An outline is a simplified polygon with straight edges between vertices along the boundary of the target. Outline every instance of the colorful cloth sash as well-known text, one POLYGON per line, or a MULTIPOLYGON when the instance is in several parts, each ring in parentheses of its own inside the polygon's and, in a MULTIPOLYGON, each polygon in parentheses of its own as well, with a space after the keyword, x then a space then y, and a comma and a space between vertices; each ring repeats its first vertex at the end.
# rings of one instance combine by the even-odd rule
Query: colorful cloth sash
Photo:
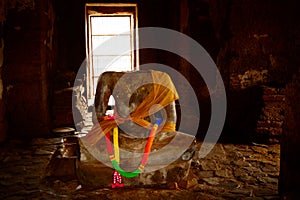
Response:
MULTIPOLYGON (((93 145, 95 144, 115 127, 123 123, 127 120, 130 120, 142 127, 146 128, 150 130, 152 129, 152 124, 144 119, 144 118, 157 112, 161 109, 165 107, 174 101, 178 99, 178 94, 173 83, 170 78, 166 73, 158 71, 153 71, 152 69, 151 73, 153 81, 153 89, 137 108, 133 111, 132 111, 128 117, 121 117, 117 116, 114 120, 105 120, 101 121, 93 127, 91 131, 86 135, 86 140, 89 144, 93 145)), ((160 132, 175 132, 175 124, 167 121, 161 129, 160 132)))

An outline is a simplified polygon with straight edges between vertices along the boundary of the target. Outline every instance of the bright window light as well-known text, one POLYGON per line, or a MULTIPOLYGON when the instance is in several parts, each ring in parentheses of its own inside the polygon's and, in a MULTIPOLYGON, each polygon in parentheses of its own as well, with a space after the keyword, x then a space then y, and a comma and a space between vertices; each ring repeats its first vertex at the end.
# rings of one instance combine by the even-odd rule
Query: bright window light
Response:
POLYGON ((129 71, 137 69, 138 63, 138 53, 133 49, 137 48, 137 32, 133 29, 137 28, 136 20, 137 8, 136 4, 114 4, 116 5, 108 4, 87 4, 87 33, 88 63, 88 97, 89 99, 94 97, 96 90, 98 78, 104 71, 129 71))

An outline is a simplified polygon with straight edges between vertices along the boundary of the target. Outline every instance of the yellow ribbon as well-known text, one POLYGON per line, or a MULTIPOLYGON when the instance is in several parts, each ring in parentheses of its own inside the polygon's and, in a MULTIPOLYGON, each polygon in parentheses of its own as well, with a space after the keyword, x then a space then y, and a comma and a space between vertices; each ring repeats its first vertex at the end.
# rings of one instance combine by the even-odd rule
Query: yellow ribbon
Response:
POLYGON ((118 128, 117 126, 113 128, 113 136, 114 152, 115 158, 118 163, 120 163, 119 147, 118 140, 118 128))

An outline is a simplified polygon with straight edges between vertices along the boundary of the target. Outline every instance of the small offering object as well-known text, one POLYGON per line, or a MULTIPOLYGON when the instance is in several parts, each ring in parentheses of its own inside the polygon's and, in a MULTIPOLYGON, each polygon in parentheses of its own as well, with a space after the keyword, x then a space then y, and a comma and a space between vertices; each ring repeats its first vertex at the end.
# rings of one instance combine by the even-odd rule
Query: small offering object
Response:
POLYGON ((115 170, 113 174, 113 180, 111 184, 111 187, 114 188, 119 187, 123 187, 124 185, 124 183, 123 183, 121 175, 119 174, 117 170, 115 170))

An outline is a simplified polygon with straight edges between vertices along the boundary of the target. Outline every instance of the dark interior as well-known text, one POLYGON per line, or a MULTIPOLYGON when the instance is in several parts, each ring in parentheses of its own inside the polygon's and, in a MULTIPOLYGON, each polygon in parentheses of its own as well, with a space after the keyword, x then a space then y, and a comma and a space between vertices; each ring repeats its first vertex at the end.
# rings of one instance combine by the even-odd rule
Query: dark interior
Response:
MULTIPOLYGON (((227 98, 227 114, 225 124, 219 142, 226 144, 251 144, 255 143, 267 145, 280 144, 281 148, 280 162, 279 195, 293 199, 300 189, 299 178, 300 151, 298 142, 300 142, 300 120, 299 91, 300 85, 299 64, 300 42, 299 3, 295 0, 282 1, 278 0, 226 0, 222 1, 210 0, 145 0, 141 1, 69 0, 1 0, 0 5, 0 137, 1 144, 16 139, 25 141, 38 137, 52 137, 54 128, 64 126, 75 127, 72 112, 72 91, 62 97, 59 92, 76 84, 75 75, 86 58, 85 33, 85 3, 138 3, 138 27, 162 27, 178 31, 187 35, 202 45, 217 65, 225 86, 227 98)), ((142 49, 140 53, 140 64, 159 63, 172 67, 184 76, 191 84, 197 96, 201 113, 201 119, 196 137, 198 141, 202 141, 210 122, 210 100, 207 87, 201 76, 189 62, 175 54, 157 49, 142 49)))

